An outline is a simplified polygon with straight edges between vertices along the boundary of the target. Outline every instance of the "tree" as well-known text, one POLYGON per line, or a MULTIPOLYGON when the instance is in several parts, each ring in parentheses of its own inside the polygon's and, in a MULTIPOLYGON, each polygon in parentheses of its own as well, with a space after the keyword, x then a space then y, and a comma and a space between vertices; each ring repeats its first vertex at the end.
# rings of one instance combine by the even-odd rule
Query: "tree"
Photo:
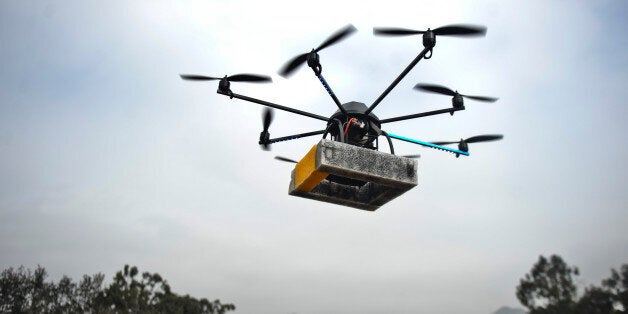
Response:
POLYGON ((599 287, 591 286, 585 290, 584 294, 577 303, 576 308, 576 312, 580 314, 600 314, 615 313, 613 305, 612 294, 605 289, 599 287))
POLYGON ((611 314, 628 313, 628 264, 623 264, 619 272, 611 268, 611 276, 607 279, 603 280, 601 286, 592 285, 586 288, 582 296, 577 298, 578 292, 572 277, 579 275, 578 268, 567 266, 560 256, 553 255, 548 259, 541 256, 530 272, 521 279, 516 292, 517 297, 522 304, 529 309, 529 313, 534 314, 546 313, 611 314))
POLYGON ((152 274, 148 272, 144 272, 139 278, 139 270, 134 266, 125 265, 122 271, 117 272, 112 283, 104 291, 100 303, 111 307, 115 312, 130 312, 137 313, 146 312, 177 313, 212 313, 223 314, 228 311, 235 310, 234 304, 223 304, 218 300, 210 302, 205 298, 199 300, 188 295, 180 296, 172 292, 169 284, 157 273, 152 274))
POLYGON ((11 268, 4 270, 0 276, 0 312, 60 313, 69 313, 88 312, 94 308, 94 301, 100 293, 104 276, 100 274, 85 277, 77 284, 64 275, 58 284, 45 281, 47 274, 43 267, 38 266, 34 272, 23 267, 16 269, 11 268))
POLYGON ((573 313, 575 310, 575 298, 577 293, 577 289, 573 280, 572 275, 578 275, 580 271, 575 267, 569 267, 559 255, 551 255, 548 261, 544 256, 540 256, 539 259, 528 274, 521 280, 516 293, 517 298, 524 306, 528 308, 531 314, 542 313, 573 313))
POLYGON ((199 300, 188 295, 181 296, 172 292, 170 286, 159 274, 144 272, 140 277, 138 267, 125 265, 123 269, 114 276, 113 281, 107 288, 103 288, 104 275, 99 273, 90 277, 85 275, 80 282, 76 283, 64 275, 58 283, 45 281, 47 275, 45 269, 39 265, 34 272, 21 266, 17 269, 11 268, 4 270, 0 276, 0 313, 10 312, 19 313, 167 313, 196 313, 219 314, 235 310, 235 306, 231 304, 224 304, 217 300, 211 302, 204 298, 199 300))
POLYGON ((608 292, 611 296, 613 304, 617 309, 617 307, 621 308, 622 313, 628 313, 628 264, 623 264, 619 272, 614 269, 611 269, 611 277, 602 281, 602 285, 608 292))

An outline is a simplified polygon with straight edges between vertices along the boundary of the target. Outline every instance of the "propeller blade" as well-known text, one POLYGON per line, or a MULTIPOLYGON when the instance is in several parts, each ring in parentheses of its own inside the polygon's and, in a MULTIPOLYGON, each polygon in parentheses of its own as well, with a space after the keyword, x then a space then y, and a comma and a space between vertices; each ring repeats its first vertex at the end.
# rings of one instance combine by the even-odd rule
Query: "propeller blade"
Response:
POLYGON ((376 28, 373 28, 373 31, 374 35, 392 36, 396 36, 413 35, 425 33, 425 31, 420 31, 402 28, 401 28, 380 27, 376 28))
POLYGON ((268 132, 269 127, 273 119, 273 111, 271 108, 265 107, 263 113, 263 130, 260 135, 260 140, 259 142, 262 149, 269 152, 270 148, 269 138, 270 134, 268 132))
POLYGON ((412 158, 419 158, 422 156, 418 154, 414 154, 416 155, 404 155, 401 157, 412 158))
MULTIPOLYGON (((499 140, 503 138, 503 135, 495 134, 493 135, 482 135, 471 137, 467 139, 463 140, 467 143, 476 143, 481 142, 494 141, 499 140)), ((441 145, 456 144, 461 142, 459 141, 453 141, 445 142, 447 141, 443 141, 441 142, 430 142, 433 144, 437 145, 441 145)))
POLYGON ((350 24, 337 31, 326 40, 317 48, 316 47, 315 52, 318 52, 325 48, 337 43, 349 35, 353 33, 357 30, 353 25, 350 24))
POLYGON ((421 90, 445 95, 454 96, 455 94, 456 93, 452 90, 444 86, 432 84, 430 84, 419 83, 415 85, 414 89, 419 90, 421 90))
POLYGON ((458 141, 451 141, 447 142, 444 141, 440 142, 429 142, 436 145, 442 145, 455 144, 460 142, 458 141))
POLYGON ((268 76, 255 74, 238 74, 230 76, 227 79, 232 82, 272 82, 272 78, 268 76))
POLYGON ((184 74, 180 74, 180 77, 185 80, 200 81, 214 80, 218 80, 222 78, 219 78, 213 77, 198 75, 184 74))
POLYGON ((461 95, 467 98, 479 101, 490 102, 495 102, 500 98, 481 96, 477 96, 461 95))
POLYGON ((274 159, 281 161, 293 163, 298 163, 297 161, 287 158, 279 156, 275 156, 274 159))
MULTIPOLYGON (((415 85, 414 89, 426 91, 445 95, 454 96, 456 92, 444 86, 432 84, 419 83, 415 85)), ((499 98, 483 96, 479 96, 463 95, 461 93, 461 96, 471 99, 479 101, 490 102, 496 102, 499 98)))
POLYGON ((465 140, 468 143, 472 143, 483 142, 501 140, 503 137, 503 135, 497 134, 493 135, 482 135, 471 137, 465 140))
POLYGON ((288 62, 280 69, 279 73, 282 77, 286 77, 288 76, 301 65, 306 62, 308 54, 309 53, 304 53, 294 58, 288 62))
MULTIPOLYGON (((314 52, 318 52, 325 48, 337 43, 345 38, 357 30, 353 25, 350 24, 337 31, 333 34, 321 44, 318 48, 314 49, 314 52)), ((288 62, 280 69, 279 74, 283 77, 287 77, 301 65, 306 62, 308 57, 309 53, 305 53, 295 57, 288 62)))
POLYGON ((273 110, 269 108, 265 108, 263 114, 263 132, 267 132, 271 123, 273 119, 273 110))
POLYGON ((486 27, 480 25, 460 24, 453 25, 449 25, 437 28, 433 30, 434 34, 437 35, 462 36, 484 36, 486 33, 486 27))

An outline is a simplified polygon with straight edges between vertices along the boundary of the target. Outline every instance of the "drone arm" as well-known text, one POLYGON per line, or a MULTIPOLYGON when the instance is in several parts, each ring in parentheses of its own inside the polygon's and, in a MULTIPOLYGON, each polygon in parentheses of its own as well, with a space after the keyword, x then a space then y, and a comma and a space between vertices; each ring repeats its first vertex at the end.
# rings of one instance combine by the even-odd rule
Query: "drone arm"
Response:
POLYGON ((399 121, 417 118, 423 117, 440 114, 447 113, 453 114, 453 112, 463 110, 466 108, 462 107, 460 108, 453 108, 443 109, 426 112, 415 114, 397 117, 385 119, 380 120, 380 123, 386 123, 399 121))
POLYGON ((321 73, 316 74, 316 70, 315 73, 321 83, 333 100, 337 106, 343 114, 343 115, 348 116, 348 114, 346 111, 342 106, 342 105, 329 85, 324 78, 321 73))
POLYGON ((427 142, 420 141, 418 140, 412 139, 398 135, 388 133, 388 136, 400 140, 432 148, 441 150, 453 153, 457 155, 462 155, 469 156, 469 153, 467 152, 439 145, 437 145, 427 142))
POLYGON ((425 55, 429 51, 434 48, 425 47, 421 52, 403 71, 379 97, 375 101, 366 111, 365 114, 369 114, 389 93, 409 72, 425 55))
POLYGON ((230 92, 231 91, 223 91, 219 89, 217 92, 219 94, 255 103, 265 106, 270 107, 277 109, 286 111, 297 114, 324 121, 328 122, 328 118, 318 115, 303 111, 288 107, 261 100, 254 98, 230 92))
POLYGON ((268 143, 271 144, 273 143, 285 141, 297 139, 310 136, 318 135, 322 134, 326 132, 326 130, 319 130, 321 131, 316 131, 304 133, 293 135, 272 139, 270 139, 268 143))

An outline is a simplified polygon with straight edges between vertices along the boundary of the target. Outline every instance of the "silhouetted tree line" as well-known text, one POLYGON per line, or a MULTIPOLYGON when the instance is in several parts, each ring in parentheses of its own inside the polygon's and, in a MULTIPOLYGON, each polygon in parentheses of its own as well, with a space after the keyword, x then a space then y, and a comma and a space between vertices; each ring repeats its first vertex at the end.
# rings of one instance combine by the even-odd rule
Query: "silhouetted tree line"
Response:
POLYGON ((602 281, 600 286, 591 285, 585 288, 584 293, 579 296, 577 287, 574 282, 574 277, 580 275, 577 267, 567 265, 559 255, 552 255, 549 259, 541 256, 533 266, 530 272, 523 277, 517 287, 516 295, 519 301, 528 309, 530 314, 547 314, 551 313, 570 314, 585 314, 628 313, 628 264, 624 264, 619 271, 612 269, 610 277, 602 281))
POLYGON ((47 274, 44 268, 39 266, 33 271, 22 267, 5 269, 0 276, 0 313, 27 313, 201 313, 222 314, 236 309, 233 304, 224 304, 217 300, 211 302, 204 298, 199 300, 188 295, 179 295, 171 291, 169 284, 157 273, 144 272, 140 275, 137 267, 125 265, 123 270, 117 272, 111 284, 103 289, 104 275, 100 273, 90 276, 86 275, 78 282, 74 282, 66 276, 60 279, 58 283, 46 281, 47 274))

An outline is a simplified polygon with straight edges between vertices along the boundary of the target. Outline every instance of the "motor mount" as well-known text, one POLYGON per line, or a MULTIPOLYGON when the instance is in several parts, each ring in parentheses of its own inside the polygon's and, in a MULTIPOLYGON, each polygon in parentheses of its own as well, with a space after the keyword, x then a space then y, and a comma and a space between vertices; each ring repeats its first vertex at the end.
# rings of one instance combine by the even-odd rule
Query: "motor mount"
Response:
POLYGON ((436 37, 433 31, 428 28, 428 30, 423 34, 422 38, 423 42, 423 46, 426 48, 431 48, 435 47, 436 41, 436 37))
POLYGON ((307 56, 307 63, 309 67, 313 69, 313 70, 317 76, 321 74, 322 70, 322 66, 320 63, 320 58, 318 53, 314 50, 312 50, 307 56))

